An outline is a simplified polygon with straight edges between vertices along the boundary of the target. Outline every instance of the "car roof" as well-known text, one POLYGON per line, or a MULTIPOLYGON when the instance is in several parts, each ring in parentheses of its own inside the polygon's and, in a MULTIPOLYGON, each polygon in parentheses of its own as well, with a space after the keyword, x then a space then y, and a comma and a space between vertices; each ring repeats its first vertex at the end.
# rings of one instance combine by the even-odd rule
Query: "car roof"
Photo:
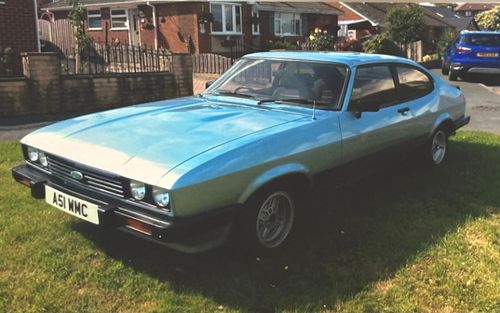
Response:
POLYGON ((464 30, 460 32, 461 35, 470 34, 494 34, 499 35, 500 33, 500 32, 496 31, 472 31, 464 30))
POLYGON ((297 51, 274 51, 270 52, 262 52, 245 55, 243 58, 251 58, 282 59, 298 60, 311 61, 317 61, 341 63, 346 65, 353 66, 377 62, 392 62, 396 61, 405 63, 414 64, 414 62, 404 58, 387 55, 362 53, 356 52, 341 52, 297 51))

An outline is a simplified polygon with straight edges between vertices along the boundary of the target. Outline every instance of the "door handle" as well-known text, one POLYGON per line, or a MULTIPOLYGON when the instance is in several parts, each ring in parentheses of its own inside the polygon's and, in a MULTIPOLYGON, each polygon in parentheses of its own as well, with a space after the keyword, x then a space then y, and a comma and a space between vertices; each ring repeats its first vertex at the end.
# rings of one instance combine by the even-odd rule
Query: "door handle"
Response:
POLYGON ((407 114, 410 110, 410 108, 408 107, 404 107, 406 108, 401 108, 396 111, 402 115, 407 115, 407 114))

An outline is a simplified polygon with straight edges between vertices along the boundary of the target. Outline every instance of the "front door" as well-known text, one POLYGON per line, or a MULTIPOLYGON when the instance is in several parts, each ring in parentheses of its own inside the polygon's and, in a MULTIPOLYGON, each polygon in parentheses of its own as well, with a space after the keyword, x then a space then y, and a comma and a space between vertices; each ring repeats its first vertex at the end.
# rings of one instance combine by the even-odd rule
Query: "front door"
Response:
POLYGON ((140 20, 139 13, 137 8, 133 9, 129 9, 129 23, 130 41, 132 45, 137 45, 135 46, 141 45, 140 30, 140 20))

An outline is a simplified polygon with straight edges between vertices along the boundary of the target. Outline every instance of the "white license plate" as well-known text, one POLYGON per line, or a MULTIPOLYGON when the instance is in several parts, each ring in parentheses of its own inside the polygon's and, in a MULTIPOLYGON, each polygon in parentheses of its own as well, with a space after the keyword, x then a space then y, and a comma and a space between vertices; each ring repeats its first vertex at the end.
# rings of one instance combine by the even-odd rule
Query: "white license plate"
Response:
POLYGON ((98 211, 98 205, 69 195, 62 192, 58 190, 46 185, 45 188, 45 199, 47 203, 65 212, 82 219, 95 224, 99 224, 98 211))
POLYGON ((477 55, 479 57, 498 57, 498 53, 490 52, 478 52, 477 55))

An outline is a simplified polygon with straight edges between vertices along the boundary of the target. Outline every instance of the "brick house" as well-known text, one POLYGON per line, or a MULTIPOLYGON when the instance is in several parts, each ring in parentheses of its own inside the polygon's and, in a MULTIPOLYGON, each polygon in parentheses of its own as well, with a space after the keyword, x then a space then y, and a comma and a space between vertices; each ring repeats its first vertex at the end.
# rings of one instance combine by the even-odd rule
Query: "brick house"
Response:
POLYGON ((19 53, 24 52, 35 52, 39 51, 39 43, 37 27, 37 3, 33 0, 0 0, 0 55, 9 54, 14 60, 0 64, 0 74, 8 68, 9 72, 14 71, 16 75, 21 72, 19 53))
MULTIPOLYGON (((85 23, 86 34, 96 41, 111 43, 129 43, 136 45, 168 49, 174 52, 214 53, 227 55, 231 52, 242 53, 261 49, 265 43, 281 38, 285 38, 292 41, 303 41, 317 27, 336 31, 338 18, 342 11, 320 2, 301 3, 297 2, 286 3, 282 2, 250 2, 205 1, 191 2, 187 1, 139 0, 82 0, 87 16, 85 23)), ((42 6, 42 19, 65 19, 70 9, 64 0, 58 0, 42 6)))
MULTIPOLYGON (((348 29, 356 29, 356 37, 360 32, 361 36, 366 36, 366 33, 375 34, 382 32, 387 27, 386 16, 389 11, 395 7, 405 7, 409 4, 400 3, 366 2, 340 2, 336 5, 342 5, 341 9, 345 12, 352 11, 355 18, 362 17, 367 23, 364 24, 360 21, 348 25, 348 29)), ((446 31, 456 29, 455 25, 448 20, 444 19, 425 6, 420 6, 423 13, 423 21, 427 27, 427 33, 425 37, 422 41, 422 50, 424 54, 432 53, 435 50, 437 42, 446 31)), ((339 24, 342 26, 342 20, 339 24)))
POLYGON ((496 3, 477 3, 473 2, 475 3, 462 3, 455 7, 454 11, 460 16, 465 17, 473 17, 479 13, 489 10, 493 8, 498 5, 500 4, 496 3))

